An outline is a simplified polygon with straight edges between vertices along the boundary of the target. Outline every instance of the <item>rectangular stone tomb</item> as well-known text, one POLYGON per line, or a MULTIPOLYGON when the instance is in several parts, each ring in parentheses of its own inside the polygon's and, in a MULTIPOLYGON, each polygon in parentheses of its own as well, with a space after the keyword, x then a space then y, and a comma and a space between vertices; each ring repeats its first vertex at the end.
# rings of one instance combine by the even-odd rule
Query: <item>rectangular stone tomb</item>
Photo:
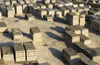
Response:
POLYGON ((65 7, 71 11, 69 12, 76 12, 76 9, 73 7, 69 6, 65 7))
MULTIPOLYGON (((98 52, 98 50, 94 50, 94 49, 88 49, 84 51, 84 54, 87 55, 90 59, 93 60, 94 62, 96 62, 100 64, 100 52, 98 52)), ((100 49, 99 50, 100 50, 100 49)))
MULTIPOLYGON (((100 64, 100 56, 98 56, 98 57, 93 59, 93 61, 99 64, 100 64)), ((99 54, 100 54, 100 50, 99 52, 100 48, 99 47, 95 48, 91 48, 98 53, 99 54)))
POLYGON ((14 28, 12 29, 13 39, 15 41, 19 41, 23 40, 23 36, 22 32, 20 28, 14 28))
POLYGON ((15 59, 16 62, 21 62, 26 60, 25 57, 25 50, 22 44, 23 43, 14 43, 13 45, 14 49, 15 59))
POLYGON ((94 19, 91 23, 91 28, 95 30, 96 31, 100 32, 100 20, 96 19, 94 19))
POLYGON ((85 54, 81 53, 79 53, 80 59, 81 57, 80 65, 99 65, 99 64, 95 62, 88 58, 85 54))
POLYGON ((65 40, 71 43, 73 43, 80 42, 80 36, 76 34, 72 31, 65 31, 65 40))
POLYGON ((45 3, 43 4, 50 3, 50 0, 44 0, 41 2, 45 3))
POLYGON ((81 30, 81 34, 85 35, 85 36, 89 37, 89 30, 86 28, 79 25, 77 25, 73 26, 81 30))
POLYGON ((30 34, 34 42, 42 42, 42 34, 39 29, 38 27, 31 27, 30 30, 30 34))
POLYGON ((19 15, 22 14, 23 14, 22 5, 18 3, 15 3, 14 6, 15 10, 15 14, 19 15))
POLYGON ((46 8, 51 8, 52 10, 53 6, 51 3, 48 3, 44 5, 46 5, 46 8))
POLYGON ((55 0, 50 0, 51 3, 55 3, 57 1, 55 0))
POLYGON ((20 4, 24 4, 26 3, 22 0, 18 0, 16 1, 20 4))
POLYGON ((29 61, 36 61, 37 60, 36 57, 36 49, 33 43, 31 42, 25 42, 23 43, 25 48, 26 54, 26 60, 29 61))
POLYGON ((46 7, 44 4, 40 3, 38 3, 38 5, 41 9, 45 9, 46 7))
POLYGON ((46 7, 47 14, 53 17, 54 17, 55 12, 54 11, 53 9, 47 8, 46 7))
POLYGON ((33 14, 31 15, 36 15, 37 11, 37 9, 41 8, 36 4, 35 4, 31 6, 29 6, 29 13, 33 14))
POLYGON ((12 51, 10 47, 11 46, 3 46, 2 48, 2 52, 3 60, 6 61, 14 61, 14 56, 12 51))
POLYGON ((90 15, 89 18, 89 22, 90 24, 93 20, 94 19, 98 19, 99 21, 100 17, 96 15, 90 15))
POLYGON ((93 10, 89 10, 88 13, 90 15, 99 15, 100 12, 98 11, 93 10))
POLYGON ((10 0, 4 0, 4 2, 6 5, 10 5, 10 0))
POLYGON ((76 33, 77 34, 81 34, 81 30, 78 30, 80 29, 73 27, 75 26, 67 26, 66 28, 65 26, 65 31, 71 30, 72 31, 76 33))
POLYGON ((68 24, 73 25, 79 25, 79 16, 76 14, 72 12, 68 13, 67 12, 66 19, 68 23, 68 24))
POLYGON ((85 26, 86 23, 85 18, 86 17, 80 16, 79 21, 79 25, 81 26, 85 26))
POLYGON ((69 65, 75 65, 73 64, 77 65, 80 60, 80 56, 71 48, 65 48, 65 50, 64 48, 62 52, 63 56, 69 65))
POLYGON ((76 7, 75 10, 76 8, 77 12, 81 12, 80 13, 83 11, 84 11, 81 7, 76 7))
POLYGON ((31 14, 25 14, 25 19, 29 20, 30 21, 35 20, 35 17, 31 14))
POLYGON ((7 11, 6 10, 7 8, 5 4, 2 4, 0 7, 1 11, 3 16, 6 16, 7 11))
POLYGON ((14 11, 12 6, 8 6, 7 9, 7 17, 12 18, 14 17, 14 11))
POLYGON ((57 9, 53 9, 55 13, 55 17, 60 18, 62 17, 62 12, 61 11, 57 9))
POLYGON ((28 4, 22 4, 23 12, 24 13, 28 13, 28 4))
POLYGON ((82 34, 78 35, 80 36, 80 42, 81 42, 86 45, 89 44, 91 44, 91 39, 88 37, 82 34))
POLYGON ((78 4, 73 4, 74 9, 75 8, 78 7, 78 4))
POLYGON ((10 0, 11 5, 14 6, 12 5, 18 2, 15 0, 10 0))
POLYGON ((59 7, 58 9, 62 12, 62 16, 66 16, 67 13, 69 13, 69 10, 64 7, 59 7))
POLYGON ((89 49, 89 47, 88 47, 84 44, 81 42, 76 42, 78 43, 74 43, 76 44, 74 45, 77 51, 81 52, 85 52, 83 51, 89 49))
POLYGON ((47 11, 44 9, 38 9, 37 12, 37 16, 41 17, 42 19, 44 15, 47 15, 47 11))
POLYGON ((44 14, 43 19, 49 22, 53 22, 53 17, 49 15, 45 15, 44 14))

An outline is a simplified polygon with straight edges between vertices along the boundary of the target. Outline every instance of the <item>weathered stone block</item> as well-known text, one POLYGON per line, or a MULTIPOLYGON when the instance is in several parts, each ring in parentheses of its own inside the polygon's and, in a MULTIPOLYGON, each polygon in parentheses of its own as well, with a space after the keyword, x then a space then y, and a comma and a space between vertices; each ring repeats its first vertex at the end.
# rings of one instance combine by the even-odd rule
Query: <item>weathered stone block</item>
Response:
POLYGON ((54 17, 55 12, 54 11, 53 9, 47 8, 46 7, 47 14, 53 17, 54 17))
POLYGON ((13 39, 15 41, 19 41, 23 40, 23 36, 22 32, 20 28, 14 28, 12 29, 13 39))
POLYGON ((10 46, 3 46, 2 49, 3 60, 6 61, 14 61, 14 56, 12 51, 11 50, 10 46))
POLYGON ((80 36, 80 42, 81 42, 86 45, 89 44, 91 44, 91 39, 88 37, 82 34, 78 35, 80 36))
POLYGON ((39 29, 38 27, 31 27, 30 30, 30 34, 34 42, 42 42, 42 34, 39 29))
POLYGON ((45 15, 44 14, 43 19, 49 22, 53 22, 53 17, 49 15, 45 15))
POLYGON ((15 14, 19 15, 22 14, 23 14, 22 5, 18 3, 15 3, 14 6, 15 10, 15 14))
POLYGON ((68 23, 68 24, 73 25, 79 25, 79 16, 76 14, 72 12, 68 13, 67 12, 66 19, 68 23))
POLYGON ((47 15, 47 11, 44 9, 38 9, 37 12, 37 16, 41 17, 42 19, 44 15, 47 15))
POLYGON ((31 14, 25 14, 25 18, 30 21, 35 20, 35 17, 31 14))
POLYGON ((71 48, 65 48, 64 50, 63 48, 62 54, 63 52, 63 56, 68 63, 68 64, 72 65, 76 64, 74 65, 77 65, 80 60, 80 56, 71 48))
POLYGON ((81 42, 80 41, 80 36, 79 36, 72 31, 65 31, 65 40, 71 43, 81 42))
POLYGON ((85 36, 89 37, 89 30, 86 28, 79 25, 75 25, 75 27, 81 30, 81 34, 85 35, 85 36))
POLYGON ((26 54, 26 60, 29 61, 36 61, 37 60, 36 55, 36 49, 33 43, 31 42, 25 42, 23 43, 25 48, 26 54))
POLYGON ((77 34, 81 34, 81 30, 78 30, 80 29, 73 27, 75 26, 67 26, 66 28, 65 26, 65 31, 70 31, 70 30, 77 34))
POLYGON ((23 43, 14 43, 13 46, 14 48, 15 60, 17 62, 25 61, 25 50, 22 44, 23 43))

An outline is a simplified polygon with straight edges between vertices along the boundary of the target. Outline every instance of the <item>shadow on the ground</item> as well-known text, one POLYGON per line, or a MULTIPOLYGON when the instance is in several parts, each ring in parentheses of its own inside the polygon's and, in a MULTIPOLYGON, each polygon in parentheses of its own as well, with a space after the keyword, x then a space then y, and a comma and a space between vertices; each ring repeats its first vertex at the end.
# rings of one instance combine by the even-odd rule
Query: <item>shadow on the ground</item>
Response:
POLYGON ((62 34, 65 32, 65 29, 59 26, 55 26, 57 27, 50 27, 50 29, 54 30, 62 34))
POLYGON ((51 32, 45 32, 48 36, 59 41, 63 41, 65 40, 61 37, 51 32))
POLYGON ((22 31, 23 35, 23 36, 28 37, 26 38, 32 39, 31 35, 27 33, 23 32, 22 31))
POLYGON ((12 32, 8 31, 7 33, 3 33, 3 36, 8 37, 6 38, 12 39, 13 37, 12 36, 12 32))
POLYGON ((63 57, 62 52, 54 48, 49 48, 49 49, 53 56, 57 58, 61 61, 66 65, 68 65, 63 57))
POLYGON ((24 16, 16 15, 15 17, 19 19, 25 19, 25 17, 24 16))
POLYGON ((67 24, 67 21, 63 18, 54 18, 53 20, 56 22, 63 23, 63 24, 67 24))

